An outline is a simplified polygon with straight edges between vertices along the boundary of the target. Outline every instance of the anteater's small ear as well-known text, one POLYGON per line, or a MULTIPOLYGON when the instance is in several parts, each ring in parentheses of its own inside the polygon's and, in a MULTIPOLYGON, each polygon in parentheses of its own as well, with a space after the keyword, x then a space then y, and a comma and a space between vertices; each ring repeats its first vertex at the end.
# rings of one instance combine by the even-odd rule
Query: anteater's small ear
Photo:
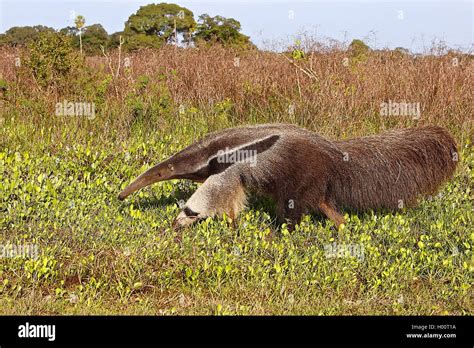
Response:
POLYGON ((168 164, 168 169, 172 171, 174 171, 174 166, 172 164, 168 164))

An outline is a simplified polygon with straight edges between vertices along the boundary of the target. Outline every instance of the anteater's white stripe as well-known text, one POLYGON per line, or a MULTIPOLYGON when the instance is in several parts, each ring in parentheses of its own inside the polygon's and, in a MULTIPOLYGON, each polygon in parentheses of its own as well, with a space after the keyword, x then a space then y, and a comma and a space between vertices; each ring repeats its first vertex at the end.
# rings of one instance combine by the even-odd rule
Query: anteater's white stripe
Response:
POLYGON ((225 147, 230 150, 226 151, 228 152, 223 152, 219 153, 219 151, 223 151, 222 149, 218 150, 217 153, 210 157, 206 163, 200 166, 196 169, 195 170, 196 172, 208 166, 210 162, 211 161, 219 156, 226 156, 226 155, 237 151, 244 148, 264 141, 270 139, 270 138, 275 136, 275 134, 269 136, 257 139, 257 140, 237 146, 233 148, 229 149, 229 145, 225 147))

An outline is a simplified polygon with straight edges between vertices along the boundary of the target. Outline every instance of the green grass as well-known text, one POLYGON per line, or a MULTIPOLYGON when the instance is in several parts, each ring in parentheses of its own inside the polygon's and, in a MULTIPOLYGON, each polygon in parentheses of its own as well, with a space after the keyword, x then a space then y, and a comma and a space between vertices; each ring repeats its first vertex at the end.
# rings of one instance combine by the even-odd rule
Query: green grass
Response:
POLYGON ((308 216, 290 233, 285 227, 277 228, 264 204, 259 204, 243 213, 233 229, 226 218, 209 219, 179 233, 171 229, 172 221, 179 211, 177 202, 190 196, 196 186, 190 183, 174 181, 161 183, 145 189, 121 203, 116 198, 119 191, 145 169, 191 142, 177 129, 175 134, 157 132, 146 139, 132 135, 128 142, 118 145, 67 142, 74 135, 64 132, 62 142, 19 146, 23 132, 21 125, 11 125, 3 130, 9 131, 9 141, 0 153, 0 245, 37 244, 39 253, 37 259, 17 257, 0 259, 0 314, 314 314, 319 315, 380 314, 472 314, 473 231, 472 190, 474 155, 468 144, 462 150, 462 159, 454 179, 442 188, 439 196, 424 201, 416 208, 389 214, 372 213, 346 216, 348 223, 338 232, 327 219, 308 216), (356 246, 364 255, 328 257, 325 247, 335 244, 341 246, 356 246))
POLYGON ((77 60, 74 51, 52 39, 49 45, 18 49, 3 49, 0 57, 0 244, 2 255, 9 246, 36 245, 39 257, 0 257, 0 314, 299 314, 343 315, 357 314, 452 314, 473 314, 472 289, 474 261, 471 249, 474 241, 472 191, 474 156, 471 146, 473 104, 470 98, 472 55, 446 52, 442 55, 429 54, 417 58, 388 51, 369 52, 361 60, 343 48, 311 53, 292 63, 277 53, 256 51, 246 54, 217 47, 178 50, 170 46, 126 55, 134 64, 116 74, 119 58, 116 51, 110 58, 97 56, 77 60), (235 229, 227 218, 209 219, 178 233, 170 228, 181 200, 186 200, 196 188, 195 184, 174 181, 155 184, 120 202, 116 196, 136 175, 211 131, 237 125, 286 121, 304 126, 329 138, 338 139, 377 133, 387 129, 434 124, 447 128, 457 140, 462 157, 454 178, 441 188, 440 195, 423 201, 415 208, 389 213, 376 212, 347 216, 344 228, 337 231, 331 222, 318 216, 307 216, 293 232, 275 225, 270 202, 257 200, 239 217, 235 229), (380 103, 388 101, 420 102, 423 111, 422 118, 380 116, 380 103), (97 118, 56 115, 56 103, 65 101, 95 103, 97 118), (64 52, 70 53, 64 63, 72 68, 67 73, 60 64, 64 52), (14 57, 21 57, 21 68, 14 65, 14 57), (240 59, 239 67, 234 66, 235 57, 240 59), (340 63, 349 58, 349 66, 340 63), (460 64, 452 65, 455 56, 460 64))

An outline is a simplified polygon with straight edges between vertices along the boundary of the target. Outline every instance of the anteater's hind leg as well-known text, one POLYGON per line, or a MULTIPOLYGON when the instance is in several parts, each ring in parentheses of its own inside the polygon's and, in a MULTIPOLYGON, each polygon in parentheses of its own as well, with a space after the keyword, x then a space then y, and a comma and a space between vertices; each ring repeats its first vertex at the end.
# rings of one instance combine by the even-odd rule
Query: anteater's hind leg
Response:
POLYGON ((178 228, 190 225, 198 220, 219 215, 225 214, 234 220, 245 207, 246 201, 246 196, 244 187, 237 172, 229 169, 221 173, 210 176, 195 192, 186 203, 184 208, 175 220, 173 224, 174 228, 178 228))
POLYGON ((337 210, 332 204, 325 202, 321 202, 318 207, 326 216, 334 222, 337 227, 341 226, 340 225, 345 223, 345 219, 344 218, 337 210))

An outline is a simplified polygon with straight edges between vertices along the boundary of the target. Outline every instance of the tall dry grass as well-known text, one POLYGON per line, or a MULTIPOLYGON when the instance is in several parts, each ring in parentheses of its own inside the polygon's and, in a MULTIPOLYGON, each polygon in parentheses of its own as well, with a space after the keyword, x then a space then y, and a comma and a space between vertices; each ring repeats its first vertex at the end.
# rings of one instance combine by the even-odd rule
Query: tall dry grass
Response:
POLYGON ((4 93, 2 101, 4 124, 8 125, 11 119, 35 130, 46 129, 43 133, 59 141, 66 128, 72 130, 77 141, 83 133, 85 141, 92 134, 100 134, 100 139, 125 140, 135 128, 147 133, 163 131, 200 124, 201 133, 223 127, 249 123, 288 122, 300 124, 332 137, 346 137, 374 133, 387 128, 415 126, 421 124, 438 124, 449 128, 463 144, 472 133, 473 93, 473 55, 445 52, 416 56, 393 51, 373 51, 358 57, 347 49, 335 47, 308 52, 304 58, 295 60, 288 54, 260 51, 242 52, 216 47, 204 49, 180 49, 166 46, 158 50, 145 50, 129 54, 122 53, 118 72, 118 51, 111 52, 108 56, 89 57, 85 60, 82 73, 75 76, 70 88, 40 88, 28 72, 15 66, 15 58, 29 53, 11 49, 3 49, 0 58, 0 75, 8 84, 8 92, 4 93), (57 118, 54 114, 55 103, 63 100, 96 102, 97 116, 94 120, 57 118), (419 121, 407 116, 380 116, 380 103, 387 101, 421 103, 421 116, 419 121))

